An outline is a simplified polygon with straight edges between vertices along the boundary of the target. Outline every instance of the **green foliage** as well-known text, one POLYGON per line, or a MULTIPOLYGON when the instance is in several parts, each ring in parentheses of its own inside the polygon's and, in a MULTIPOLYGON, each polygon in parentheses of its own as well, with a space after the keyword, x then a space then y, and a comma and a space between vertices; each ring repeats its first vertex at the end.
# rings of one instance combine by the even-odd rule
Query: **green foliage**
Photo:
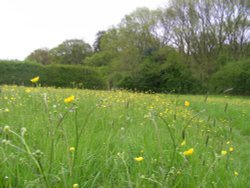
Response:
POLYGON ((72 84, 78 84, 83 85, 84 88, 99 89, 104 88, 104 83, 100 75, 93 68, 80 66, 64 65, 51 65, 45 67, 46 73, 46 79, 45 84, 49 86, 68 87, 72 86, 72 84))
MULTIPOLYGON (((108 84, 108 88, 119 87, 133 89, 137 89, 143 91, 150 90, 158 92, 195 93, 208 92, 221 92, 229 88, 234 88, 233 93, 238 94, 249 94, 249 72, 248 63, 238 65, 225 65, 230 61, 236 61, 246 59, 250 57, 250 39, 249 35, 250 27, 250 22, 249 18, 250 8, 248 0, 236 0, 228 3, 228 0, 212 0, 208 1, 188 0, 170 0, 167 6, 157 10, 151 10, 147 8, 138 8, 130 14, 126 15, 117 26, 112 27, 106 31, 99 31, 96 35, 96 39, 93 45, 94 52, 91 46, 82 40, 75 39, 67 40, 51 50, 43 49, 39 49, 30 54, 26 59, 46 65, 49 64, 63 64, 86 65, 101 70, 103 79, 91 72, 89 76, 84 77, 83 75, 88 75, 89 69, 85 67, 88 71, 67 66, 63 67, 54 66, 43 68, 47 79, 46 85, 67 86, 69 82, 78 82, 82 80, 87 80, 87 83, 95 84, 100 79, 108 84), (70 74, 72 70, 76 73, 74 76, 70 74)), ((20 83, 16 75, 8 83, 16 82, 20 83)), ((37 71, 31 69, 31 73, 37 71)))
POLYGON ((70 40, 67 40, 65 41, 61 44, 51 50, 50 51, 51 55, 53 58, 53 63, 60 64, 82 64, 84 63, 84 59, 92 53, 92 49, 90 45, 82 40, 74 39, 70 40))
POLYGON ((94 51, 95 52, 100 52, 102 50, 101 47, 101 42, 102 38, 106 33, 106 31, 98 31, 97 35, 96 33, 96 38, 93 45, 94 51))
POLYGON ((143 91, 147 91, 150 90, 156 92, 179 93, 196 93, 201 92, 201 86, 200 82, 193 77, 192 74, 183 64, 177 63, 164 64, 160 66, 150 63, 146 62, 141 65, 138 77, 134 78, 130 77, 125 77, 121 82, 119 86, 131 89, 135 89, 143 91))
POLYGON ((72 40, 67 40, 60 44, 56 47, 50 50, 46 48, 42 49, 38 49, 32 52, 26 59, 27 60, 43 64, 43 65, 54 64, 70 64, 79 65, 84 63, 85 58, 91 55, 92 53, 92 49, 90 45, 82 40, 76 39, 70 39, 72 40))
POLYGON ((103 52, 98 52, 100 53, 96 53, 91 56, 86 58, 84 63, 87 65, 92 66, 98 66, 96 67, 108 65, 111 61, 112 57, 109 53, 103 52))
POLYGON ((27 85, 32 85, 32 82, 31 84, 30 79, 34 77, 39 75, 41 79, 44 79, 45 77, 45 71, 43 66, 39 64, 35 63, 27 63, 16 61, 0 61, 0 84, 8 84, 27 85))
POLYGON ((250 94, 250 59, 246 59, 248 60, 244 60, 235 62, 231 62, 227 64, 223 67, 217 72, 213 75, 210 81, 210 86, 212 91, 214 91, 218 93, 221 93, 226 90, 230 90, 230 93, 235 94, 250 94))
POLYGON ((27 61, 31 61, 45 65, 52 64, 52 56, 49 50, 50 49, 44 48, 46 49, 38 49, 31 53, 26 59, 27 61))
POLYGON ((139 65, 139 69, 135 76, 130 75, 125 77, 119 84, 119 86, 131 89, 135 89, 143 91, 151 90, 156 92, 179 93, 194 93, 201 92, 201 83, 194 78, 190 70, 183 62, 183 57, 179 53, 174 50, 170 48, 165 48, 157 51, 147 58, 139 65))
POLYGON ((138 8, 133 12, 129 15, 126 15, 124 19, 121 22, 119 26, 120 36, 120 38, 123 42, 123 48, 134 47, 142 54, 146 54, 152 49, 158 48, 160 43, 159 39, 156 34, 158 18, 157 16, 158 12, 156 12, 144 7, 145 8, 138 8))
POLYGON ((39 64, 34 63, 16 62, 2 61, 0 64, 0 84, 13 84, 30 86, 31 84, 30 79, 36 76, 39 76, 41 85, 47 86, 66 87, 72 87, 75 83, 75 87, 80 84, 81 87, 95 89, 100 89, 105 87, 104 82, 100 75, 97 71, 90 67, 86 67, 77 65, 55 65, 43 66, 39 64))
POLYGON ((193 77, 191 72, 184 64, 178 63, 170 63, 172 64, 167 64, 163 66, 160 72, 161 74, 161 82, 160 89, 161 87, 163 91, 178 93, 195 93, 200 92, 202 88, 201 85, 198 80, 197 80, 193 77))

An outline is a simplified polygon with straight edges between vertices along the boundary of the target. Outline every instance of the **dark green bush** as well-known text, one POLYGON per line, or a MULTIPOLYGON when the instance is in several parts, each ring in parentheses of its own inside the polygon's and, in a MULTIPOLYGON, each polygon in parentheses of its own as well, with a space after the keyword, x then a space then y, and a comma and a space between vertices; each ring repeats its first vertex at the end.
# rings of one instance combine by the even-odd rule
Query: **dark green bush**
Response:
POLYGON ((50 65, 45 67, 46 73, 46 79, 45 84, 50 86, 65 87, 70 87, 75 84, 79 84, 83 85, 84 88, 95 89, 101 89, 105 87, 104 81, 103 80, 98 72, 93 69, 93 68, 80 66, 78 65, 72 66, 74 65, 60 65, 56 64, 58 65, 50 65))
POLYGON ((214 74, 213 75, 210 81, 210 88, 212 92, 221 93, 225 91, 230 91, 231 94, 235 94, 248 95, 250 94, 250 59, 235 62, 231 62, 227 64, 214 74))
POLYGON ((8 84, 27 85, 32 85, 32 82, 31 84, 30 79, 34 77, 39 75, 41 79, 44 79, 45 78, 44 69, 42 65, 33 63, 27 63, 16 61, 0 61, 0 84, 8 84))
POLYGON ((181 93, 185 94, 194 93, 198 93, 202 92, 202 87, 201 82, 194 78, 190 70, 184 64, 180 63, 172 63, 168 64, 169 63, 162 65, 160 72, 161 77, 161 81, 160 86, 161 90, 166 92, 181 93))
POLYGON ((133 76, 129 75, 123 78, 119 83, 119 87, 124 87, 130 89, 135 89, 143 91, 148 91, 150 90, 155 92, 178 93, 202 93, 202 87, 201 82, 196 79, 192 74, 191 70, 184 64, 185 60, 183 56, 181 56, 176 50, 165 48, 154 53, 150 56, 145 58, 143 62, 140 63, 138 71, 133 76))
POLYGON ((200 93, 202 87, 200 82, 193 77, 191 72, 185 65, 178 63, 167 63, 160 65, 154 63, 148 62, 144 62, 140 67, 140 69, 136 76, 133 77, 129 76, 124 77, 119 83, 119 87, 122 87, 130 89, 135 89, 141 91, 149 91, 169 93, 200 93))
POLYGON ((105 88, 104 82, 101 76, 97 71, 92 68, 78 65, 52 65, 44 66, 39 64, 15 61, 0 61, 0 84, 13 84, 29 86, 33 84, 30 81, 30 79, 36 76, 40 76, 40 80, 39 83, 44 86, 67 87, 72 87, 72 85, 81 85, 85 88, 94 89, 100 89, 105 88))

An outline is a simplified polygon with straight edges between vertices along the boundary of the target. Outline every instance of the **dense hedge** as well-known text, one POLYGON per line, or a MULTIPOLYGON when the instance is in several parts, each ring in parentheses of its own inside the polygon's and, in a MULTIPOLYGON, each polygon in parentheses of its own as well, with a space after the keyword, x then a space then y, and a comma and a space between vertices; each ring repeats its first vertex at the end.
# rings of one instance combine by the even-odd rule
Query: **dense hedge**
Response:
POLYGON ((250 59, 249 59, 241 61, 233 62, 228 63, 212 76, 210 83, 210 91, 218 93, 222 93, 226 91, 230 92, 232 94, 249 95, 250 93, 250 59))
POLYGON ((142 64, 139 71, 137 76, 133 77, 126 76, 119 84, 119 86, 126 88, 139 90, 140 91, 149 91, 168 93, 179 93, 183 94, 200 93, 202 92, 202 86, 200 82, 192 76, 191 72, 184 64, 176 63, 167 63, 160 65, 155 64, 146 62, 142 64))
MULTIPOLYGON (((32 85, 30 79, 36 76, 40 76, 40 80, 39 83, 43 86, 68 87, 81 87, 89 89, 107 89, 106 80, 109 81, 103 75, 107 74, 105 68, 102 72, 102 76, 98 70, 97 72, 97 67, 89 67, 78 65, 60 65, 58 64, 45 66, 40 64, 27 62, 13 61, 0 61, 0 85, 7 84, 12 84, 30 86, 32 85)), ((113 83, 112 87, 118 87, 130 89, 135 89, 143 91, 152 90, 150 91, 173 93, 203 93, 202 83, 193 77, 189 69, 183 65, 177 62, 173 63, 164 63, 160 65, 145 62, 140 65, 139 70, 134 77, 117 72, 117 74, 113 74, 113 78, 112 82, 118 82, 115 84, 113 83)), ((230 92, 231 94, 250 95, 250 59, 242 61, 228 63, 218 71, 212 75, 209 83, 209 87, 206 91, 213 93, 222 93, 226 91, 230 92)))
POLYGON ((40 76, 40 82, 42 86, 68 87, 72 87, 72 85, 79 85, 89 89, 100 89, 105 88, 105 84, 99 73, 93 68, 81 66, 74 65, 53 65, 45 66, 38 64, 34 63, 11 61, 0 61, 0 84, 13 84, 29 86, 33 84, 30 81, 30 79, 36 76, 40 76))

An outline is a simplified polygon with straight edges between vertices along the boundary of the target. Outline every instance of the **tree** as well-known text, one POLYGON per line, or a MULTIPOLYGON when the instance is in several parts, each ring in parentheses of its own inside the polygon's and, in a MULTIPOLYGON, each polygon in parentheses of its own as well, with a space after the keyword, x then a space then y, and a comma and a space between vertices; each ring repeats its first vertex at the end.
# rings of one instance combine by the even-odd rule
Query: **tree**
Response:
POLYGON ((62 43, 55 48, 54 48, 50 51, 52 55, 53 59, 53 60, 55 63, 64 64, 83 64, 86 57, 92 54, 92 49, 90 45, 82 40, 74 39, 70 40, 67 40, 62 43))
POLYGON ((108 53, 104 52, 97 52, 95 53, 89 57, 88 56, 85 60, 85 65, 100 67, 101 66, 105 66, 109 65, 109 64, 112 60, 113 57, 108 53))
POLYGON ((150 9, 146 8, 137 8, 136 10, 129 15, 125 16, 125 18, 123 19, 119 25, 119 28, 122 35, 123 39, 126 43, 124 43, 124 47, 129 47, 127 48, 133 47, 137 48, 141 54, 146 55, 159 48, 160 42, 157 33, 158 28, 157 23, 157 12, 155 11, 151 11, 150 9))
POLYGON ((95 52, 100 52, 101 50, 101 41, 104 36, 106 33, 106 31, 98 31, 97 35, 96 33, 96 38, 93 45, 94 51, 95 52))
MULTIPOLYGON (((102 52, 109 53, 112 57, 112 63, 109 64, 112 74, 116 74, 116 72, 119 72, 119 78, 126 77, 128 76, 133 78, 137 76, 139 66, 142 62, 145 57, 149 56, 160 47, 160 42, 156 34, 157 24, 157 14, 147 8, 139 8, 130 14, 125 16, 117 27, 110 29, 102 36, 101 40, 100 45, 102 52)), ((110 75, 111 78, 114 78, 111 74, 110 75)))
POLYGON ((32 61, 45 65, 51 64, 52 62, 52 57, 48 48, 40 48, 42 49, 38 49, 31 53, 26 59, 26 60, 31 61, 32 61))
POLYGON ((249 14, 250 13, 249 0, 231 0, 233 1, 225 0, 175 0, 170 2, 170 6, 163 10, 161 15, 161 24, 163 27, 163 33, 169 33, 171 37, 171 40, 162 39, 170 45, 175 47, 182 53, 186 55, 192 68, 200 77, 200 79, 205 80, 214 72, 219 68, 218 60, 225 56, 232 60, 236 60, 240 58, 246 58, 248 55, 248 47, 250 30, 249 19, 250 19, 249 14))

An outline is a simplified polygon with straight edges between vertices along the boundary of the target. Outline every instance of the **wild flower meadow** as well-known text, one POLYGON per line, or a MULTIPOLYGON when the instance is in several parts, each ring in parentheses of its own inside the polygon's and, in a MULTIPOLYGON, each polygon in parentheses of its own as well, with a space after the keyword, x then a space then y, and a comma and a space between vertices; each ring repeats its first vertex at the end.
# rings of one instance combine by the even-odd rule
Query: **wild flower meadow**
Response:
POLYGON ((74 187, 175 187, 250 187, 250 152, 249 148, 250 134, 250 101, 248 97, 172 95, 130 92, 124 90, 103 91, 45 88, 37 87, 38 77, 33 81, 36 87, 2 86, 0 96, 0 187, 8 188, 13 187, 74 187))

